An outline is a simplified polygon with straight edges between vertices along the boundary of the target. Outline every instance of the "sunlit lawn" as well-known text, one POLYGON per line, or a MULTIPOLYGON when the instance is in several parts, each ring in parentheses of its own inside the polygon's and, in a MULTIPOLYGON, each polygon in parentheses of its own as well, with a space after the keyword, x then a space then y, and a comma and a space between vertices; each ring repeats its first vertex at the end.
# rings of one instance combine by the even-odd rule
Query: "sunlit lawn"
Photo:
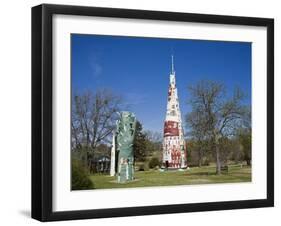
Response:
POLYGON ((162 186, 184 185, 199 184, 222 183, 247 182, 251 182, 251 168, 244 165, 241 169, 241 165, 230 165, 228 172, 223 171, 221 175, 215 175, 215 166, 205 166, 200 168, 196 167, 190 168, 189 170, 181 171, 175 170, 160 172, 159 170, 139 171, 135 172, 135 180, 133 181, 121 184, 117 183, 116 177, 110 177, 109 175, 101 174, 92 174, 90 177, 93 182, 96 189, 113 188, 127 188, 131 187, 162 186))

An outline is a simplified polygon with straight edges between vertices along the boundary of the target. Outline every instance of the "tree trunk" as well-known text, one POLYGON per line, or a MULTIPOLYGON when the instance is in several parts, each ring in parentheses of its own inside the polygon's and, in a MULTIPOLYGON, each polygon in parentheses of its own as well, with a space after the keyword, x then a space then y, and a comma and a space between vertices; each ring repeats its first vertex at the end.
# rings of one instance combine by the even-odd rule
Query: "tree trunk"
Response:
POLYGON ((216 135, 215 139, 215 143, 216 159, 216 174, 219 175, 221 174, 221 167, 220 152, 218 143, 218 139, 216 135))
POLYGON ((221 174, 221 166, 220 155, 218 147, 216 147, 216 174, 219 175, 221 174))
POLYGON ((202 151, 200 147, 199 149, 199 154, 198 163, 198 167, 201 167, 202 165, 202 151))

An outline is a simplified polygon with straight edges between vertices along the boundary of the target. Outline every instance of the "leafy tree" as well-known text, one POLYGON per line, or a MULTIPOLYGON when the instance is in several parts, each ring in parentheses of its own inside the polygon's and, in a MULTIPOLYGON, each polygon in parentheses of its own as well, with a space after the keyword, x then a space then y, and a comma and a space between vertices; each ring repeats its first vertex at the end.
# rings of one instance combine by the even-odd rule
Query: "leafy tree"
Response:
POLYGON ((138 161, 144 161, 146 156, 146 136, 143 131, 142 125, 138 120, 136 123, 136 127, 134 143, 133 145, 134 151, 135 160, 138 161))

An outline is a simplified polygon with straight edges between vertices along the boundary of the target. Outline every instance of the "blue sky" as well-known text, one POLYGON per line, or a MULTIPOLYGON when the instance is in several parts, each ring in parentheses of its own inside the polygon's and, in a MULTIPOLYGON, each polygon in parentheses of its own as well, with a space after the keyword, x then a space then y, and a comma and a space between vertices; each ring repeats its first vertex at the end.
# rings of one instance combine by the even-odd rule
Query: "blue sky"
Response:
POLYGON ((145 129, 162 132, 165 117, 169 79, 169 75, 171 68, 171 55, 173 52, 176 75, 176 79, 182 117, 191 109, 186 103, 189 96, 187 87, 203 79, 219 81, 226 85, 228 95, 230 95, 235 87, 238 86, 247 94, 246 104, 251 104, 251 43, 196 40, 187 40, 131 37, 72 34, 71 40, 72 58, 72 90, 76 92, 83 92, 89 90, 95 91, 101 88, 111 89, 115 93, 122 96, 128 108, 123 110, 129 110, 135 113, 137 117, 142 123, 145 129))

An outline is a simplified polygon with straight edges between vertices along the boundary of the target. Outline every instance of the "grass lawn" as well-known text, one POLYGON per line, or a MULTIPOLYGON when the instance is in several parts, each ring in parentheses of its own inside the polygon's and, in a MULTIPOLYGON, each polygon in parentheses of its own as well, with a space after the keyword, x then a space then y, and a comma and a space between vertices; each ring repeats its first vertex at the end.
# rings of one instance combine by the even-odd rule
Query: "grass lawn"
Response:
POLYGON ((181 171, 176 170, 166 171, 162 172, 158 170, 140 171, 135 172, 135 180, 133 181, 121 184, 117 183, 116 177, 110 177, 109 175, 101 174, 92 174, 90 177, 93 182, 96 189, 115 188, 145 187, 156 186, 163 186, 184 185, 199 184, 222 183, 247 182, 251 182, 251 167, 246 166, 240 167, 240 165, 230 165, 227 173, 223 171, 221 175, 215 175, 215 166, 205 166, 200 168, 196 167, 190 168, 189 170, 181 171))

